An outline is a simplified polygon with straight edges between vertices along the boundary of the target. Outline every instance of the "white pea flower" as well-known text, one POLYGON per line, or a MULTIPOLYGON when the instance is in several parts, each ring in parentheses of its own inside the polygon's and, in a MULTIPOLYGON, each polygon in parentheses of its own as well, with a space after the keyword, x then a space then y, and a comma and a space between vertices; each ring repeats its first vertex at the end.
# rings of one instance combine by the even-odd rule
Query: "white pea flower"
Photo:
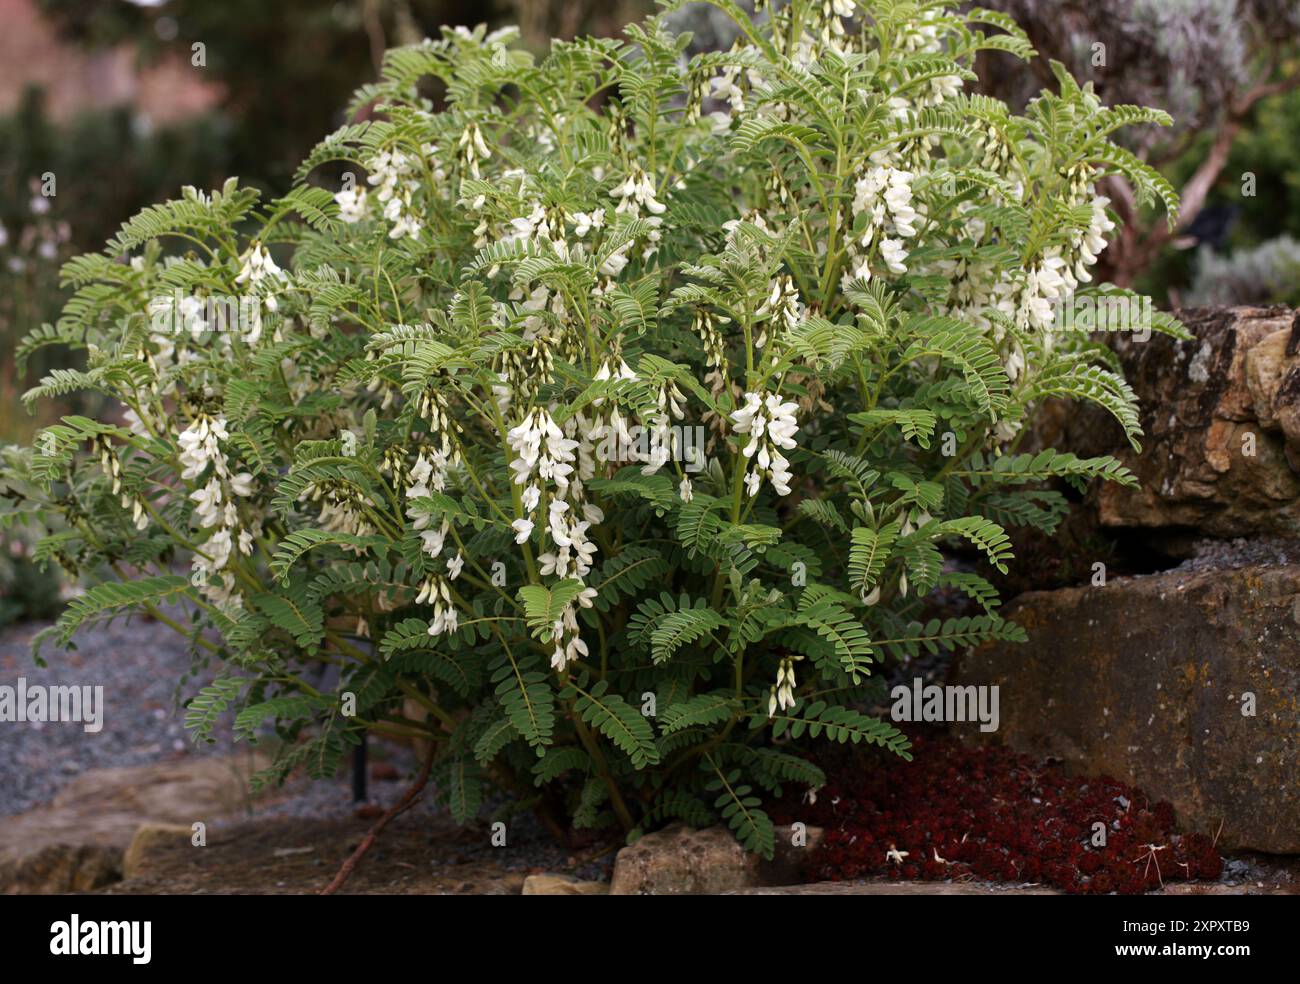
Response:
POLYGON ((794 436, 798 429, 795 414, 798 408, 795 402, 783 402, 774 394, 761 395, 749 391, 741 408, 730 415, 736 433, 750 435, 750 440, 741 451, 744 456, 753 460, 755 467, 747 473, 745 480, 749 496, 757 495, 764 477, 770 481, 774 490, 780 495, 790 495, 790 482, 793 478, 788 461, 781 452, 797 448, 794 436))
POLYGON ((535 525, 532 521, 520 518, 513 521, 511 525, 516 534, 515 540, 516 544, 522 544, 528 541, 533 531, 535 525))
POLYGON ((463 568, 465 562, 462 554, 458 552, 455 557, 447 562, 447 570, 449 580, 456 580, 459 576, 463 568))
POLYGON ((526 512, 530 513, 537 508, 539 503, 541 494, 539 486, 533 484, 524 490, 521 497, 523 506, 526 512))
POLYGON ((243 264, 235 282, 255 287, 267 279, 274 281, 286 279, 284 272, 278 267, 265 247, 259 243, 255 243, 242 255, 243 264))
POLYGON ((450 528, 450 523, 446 519, 438 530, 425 529, 421 533, 423 551, 431 558, 436 558, 441 554, 445 540, 450 528))
POLYGON ((577 441, 566 437, 547 411, 538 408, 508 432, 507 441, 517 456, 510 464, 515 484, 524 485, 534 477, 550 481, 561 487, 567 486, 573 472, 574 452, 578 445, 577 441))
POLYGON ((599 272, 604 276, 617 277, 627 265, 629 261, 628 254, 632 247, 633 243, 629 241, 619 247, 606 258, 599 268, 599 272))
POLYGON ((348 188, 340 191, 334 195, 334 199, 339 206, 339 213, 341 221, 350 224, 362 221, 366 216, 367 194, 365 189, 348 188))
POLYGON ((430 636, 437 636, 456 632, 458 628, 458 614, 450 596, 450 590, 446 579, 437 575, 430 579, 431 585, 427 593, 427 600, 432 603, 434 611, 428 630, 430 636))
POLYGON ((220 482, 214 477, 203 487, 192 492, 189 497, 196 504, 195 513, 199 520, 201 526, 206 528, 219 525, 222 520, 222 509, 223 495, 220 482))
POLYGON ((233 547, 233 541, 229 530, 223 528, 217 531, 203 546, 204 551, 212 557, 213 567, 218 570, 225 568, 228 564, 233 547))
POLYGON ((574 235, 581 239, 585 237, 591 230, 598 230, 604 226, 605 218, 605 208, 598 208, 589 213, 578 212, 573 214, 572 219, 575 224, 574 235))
POLYGON ((907 267, 905 263, 908 253, 901 240, 889 239, 881 239, 880 246, 880 253, 891 273, 902 274, 907 272, 907 267))

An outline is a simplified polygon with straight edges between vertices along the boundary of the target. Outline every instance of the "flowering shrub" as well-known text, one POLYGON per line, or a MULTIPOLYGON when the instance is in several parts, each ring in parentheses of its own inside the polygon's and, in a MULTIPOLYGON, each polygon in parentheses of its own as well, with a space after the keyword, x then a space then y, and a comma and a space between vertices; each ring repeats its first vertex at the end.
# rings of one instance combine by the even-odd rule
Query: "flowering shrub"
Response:
MULTIPOLYGON (((356 96, 381 114, 333 133, 308 157, 293 192, 264 206, 237 182, 147 210, 126 224, 104 253, 73 259, 63 275, 77 290, 59 324, 34 333, 25 350, 57 342, 84 346, 88 368, 48 376, 29 399, 91 388, 122 402, 123 423, 72 417, 43 431, 21 459, 34 507, 64 518, 57 554, 71 568, 111 567, 120 578, 80 597, 51 631, 64 644, 84 622, 136 609, 157 614, 221 662, 220 676, 189 703, 189 724, 199 740, 234 705, 236 735, 254 738, 270 719, 289 737, 266 779, 302 766, 325 775, 365 730, 426 739, 439 794, 460 819, 474 817, 489 784, 586 827, 727 821, 748 848, 770 854, 775 833, 761 801, 786 785, 821 786, 814 742, 869 742, 908 757, 904 735, 866 713, 878 662, 1021 635, 998 615, 995 585, 945 564, 944 548, 962 541, 1005 571, 1009 524, 1053 529, 1066 505, 1046 479, 1133 481, 1116 460, 1015 450, 1029 410, 1049 395, 1097 401, 1137 436, 1132 393, 1087 331, 1053 332, 1058 306, 1077 298, 1128 298, 1089 279, 1113 223, 1094 185, 1104 174, 1125 174, 1144 199, 1175 205, 1168 184, 1106 138, 1121 125, 1168 119, 1138 107, 1104 108, 1065 74, 1019 118, 998 102, 965 92, 977 51, 1030 52, 1011 20, 941 0, 795 1, 754 20, 725 0, 743 35, 732 50, 694 55, 655 18, 616 39, 558 42, 539 64, 505 32, 457 30, 387 55, 381 80, 356 96), (969 595, 977 615, 926 620, 925 598, 937 589, 969 595), (337 194, 306 182, 323 163, 352 166, 337 194), (337 682, 321 691, 302 672, 319 660, 337 667, 337 682), (439 111, 416 88, 431 77, 446 93, 439 111)), ((1147 305, 1137 330, 1181 330, 1147 305)))

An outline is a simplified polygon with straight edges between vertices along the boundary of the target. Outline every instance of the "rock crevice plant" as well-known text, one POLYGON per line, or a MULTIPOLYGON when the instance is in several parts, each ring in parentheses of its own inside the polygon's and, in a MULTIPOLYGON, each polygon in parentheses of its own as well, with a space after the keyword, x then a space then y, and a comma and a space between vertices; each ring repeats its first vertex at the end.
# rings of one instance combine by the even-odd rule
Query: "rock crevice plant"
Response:
MULTIPOLYGON (((75 292, 58 324, 35 331, 19 354, 57 343, 85 350, 85 369, 54 372, 27 395, 32 402, 90 389, 122 404, 117 419, 68 418, 7 453, 3 502, 9 517, 49 523, 42 553, 77 573, 105 572, 46 634, 67 645, 85 622, 146 611, 185 634, 218 676, 188 701, 188 727, 203 741, 229 708, 237 737, 256 740, 272 722, 284 741, 265 781, 301 768, 326 776, 364 732, 416 738, 431 751, 431 786, 459 819, 474 818, 492 787, 569 825, 643 831, 671 820, 728 824, 748 848, 770 855, 775 834, 763 802, 790 787, 819 788, 818 743, 870 743, 908 757, 906 736, 871 713, 880 663, 1021 634, 999 615, 996 585, 945 560, 959 544, 1005 570, 1011 526, 1055 527, 1067 502, 1047 481, 1133 480, 1114 459, 1018 451, 1028 413, 1048 396, 1100 402, 1137 441, 1133 395, 1085 319, 1054 331, 1058 309, 1078 298, 1128 298, 1089 275, 1114 226, 1096 181, 1123 174, 1144 199, 1177 207, 1168 184, 1108 138, 1120 126, 1168 122, 1159 110, 1103 106, 1065 73, 1021 115, 966 90, 977 51, 1032 54, 1011 20, 941 0, 795 0, 752 16, 721 0, 742 33, 732 50, 694 55, 655 18, 614 39, 557 42, 541 61, 516 46, 513 31, 458 30, 387 54, 381 79, 355 97, 373 116, 328 136, 304 163, 292 192, 268 203, 236 182, 144 210, 101 253, 74 258, 62 275, 75 292), (973 615, 931 619, 926 600, 936 591, 967 596, 973 615), (346 169, 341 187, 320 187, 327 166, 346 169), (336 668, 328 686, 308 673, 321 661, 336 668)), ((1172 319, 1138 304, 1136 331, 1182 331, 1172 319)))

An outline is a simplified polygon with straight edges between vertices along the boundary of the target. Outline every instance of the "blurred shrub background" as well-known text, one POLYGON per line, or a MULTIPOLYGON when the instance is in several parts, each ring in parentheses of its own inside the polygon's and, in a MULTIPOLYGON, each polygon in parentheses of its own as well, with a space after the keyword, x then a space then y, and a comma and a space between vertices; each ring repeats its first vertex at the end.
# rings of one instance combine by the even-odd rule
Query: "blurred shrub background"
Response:
MULTIPOLYGON (((48 421, 27 415, 19 396, 61 358, 53 352, 21 368, 14 358, 15 343, 32 328, 56 319, 65 294, 57 281, 60 262, 77 253, 99 249, 125 219, 147 204, 174 196, 185 183, 210 189, 232 174, 275 195, 286 192, 296 164, 324 134, 345 122, 344 106, 355 87, 373 79, 384 49, 437 35, 440 24, 519 24, 528 45, 543 52, 550 37, 619 33, 622 25, 652 11, 649 0, 0 0, 0 318, 0 442, 22 440, 48 421)), ((1047 59, 1061 60, 1079 79, 1092 80, 1103 102, 1148 104, 1168 109, 1178 120, 1173 129, 1137 134, 1129 147, 1164 173, 1185 196, 1183 222, 1172 232, 1153 214, 1139 214, 1122 186, 1107 191, 1128 227, 1103 257, 1104 275, 1175 304, 1300 302, 1300 4, 1295 0, 980 0, 1018 18, 1044 56, 1028 66, 996 54, 980 67, 984 90, 1019 105, 1054 82, 1047 59)), ((31 568, 32 546, 0 531, 0 625, 22 613, 44 615, 53 584, 31 568)), ((726 47, 731 41, 717 12, 696 4, 674 15, 700 48, 726 47)))

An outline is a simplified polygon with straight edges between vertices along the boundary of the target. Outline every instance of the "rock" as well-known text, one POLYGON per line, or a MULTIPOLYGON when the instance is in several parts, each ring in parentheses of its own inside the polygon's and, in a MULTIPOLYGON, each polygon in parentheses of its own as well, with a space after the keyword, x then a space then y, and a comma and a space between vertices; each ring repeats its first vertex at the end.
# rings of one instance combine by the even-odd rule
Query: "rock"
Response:
POLYGON ((146 822, 138 828, 124 854, 122 861, 122 877, 131 878, 140 874, 148 868, 151 860, 160 848, 169 847, 179 844, 192 845, 193 831, 191 827, 168 823, 146 822))
POLYGON ((758 886, 790 884, 799 881, 804 852, 815 849, 823 833, 820 828, 807 827, 805 847, 794 847, 791 827, 777 828, 775 856, 770 862, 744 850, 728 829, 719 826, 697 831, 679 824, 643 837, 617 854, 609 891, 610 895, 638 895, 714 894, 758 886))
POLYGON ((91 891, 121 879, 121 852, 114 848, 90 844, 49 844, 32 851, 8 856, 0 861, 0 893, 11 895, 43 895, 91 891))
POLYGON ((1183 882, 1171 882, 1163 887, 1158 894, 1180 896, 1225 896, 1248 895, 1294 895, 1294 891, 1284 886, 1249 883, 1235 885, 1219 883, 1183 882))
POLYGON ((529 875, 524 881, 521 895, 603 895, 608 893, 610 887, 602 882, 580 880, 564 875, 546 873, 548 874, 529 875))
POLYGON ((82 848, 99 848, 112 854, 114 869, 121 869, 123 853, 142 823, 153 821, 186 826, 197 820, 208 822, 239 812, 249 803, 248 779, 252 772, 267 765, 263 757, 244 754, 227 758, 193 757, 138 767, 91 769, 71 780, 48 805, 22 814, 0 818, 0 893, 26 891, 22 886, 32 884, 30 878, 19 875, 52 848, 76 858, 82 848))
POLYGON ((1300 314, 1284 308, 1189 309, 1178 313, 1195 339, 1183 343, 1157 334, 1144 343, 1121 334, 1113 344, 1141 406, 1142 453, 1134 453, 1104 410, 1090 405, 1051 406, 1038 419, 1027 447, 1051 447, 1084 455, 1114 454, 1140 478, 1137 489, 1102 482, 1092 504, 1102 527, 1159 529, 1175 533, 1186 528, 1221 537, 1261 534, 1300 535, 1300 314))
MULTIPOLYGON (((903 881, 868 880, 853 882, 820 882, 789 886, 749 888, 727 893, 739 895, 862 895, 885 896, 1040 896, 1063 895, 1059 890, 1038 884, 1012 885, 984 882, 903 881)), ((1153 894, 1184 896, 1271 895, 1293 894, 1287 886, 1259 883, 1236 885, 1200 882, 1170 882, 1153 894)))
POLYGON ((999 730, 982 735, 977 724, 950 726, 965 741, 997 741, 1034 756, 1060 758, 1074 772, 1109 775, 1142 788, 1151 798, 1172 803, 1180 827, 1218 837, 1219 847, 1281 853, 1300 852, 1300 787, 1296 766, 1300 750, 1300 630, 1300 565, 1292 563, 1220 569, 1190 567, 1143 577, 1113 579, 1102 587, 1080 587, 1024 594, 1005 613, 1028 631, 1026 644, 989 644, 966 655, 954 668, 953 684, 999 686, 999 730))
POLYGON ((1058 890, 1040 885, 1007 885, 982 882, 910 881, 890 881, 881 879, 851 882, 834 882, 830 881, 781 886, 747 888, 726 893, 740 895, 866 895, 889 896, 939 896, 1004 895, 1031 896, 1060 895, 1058 890))

